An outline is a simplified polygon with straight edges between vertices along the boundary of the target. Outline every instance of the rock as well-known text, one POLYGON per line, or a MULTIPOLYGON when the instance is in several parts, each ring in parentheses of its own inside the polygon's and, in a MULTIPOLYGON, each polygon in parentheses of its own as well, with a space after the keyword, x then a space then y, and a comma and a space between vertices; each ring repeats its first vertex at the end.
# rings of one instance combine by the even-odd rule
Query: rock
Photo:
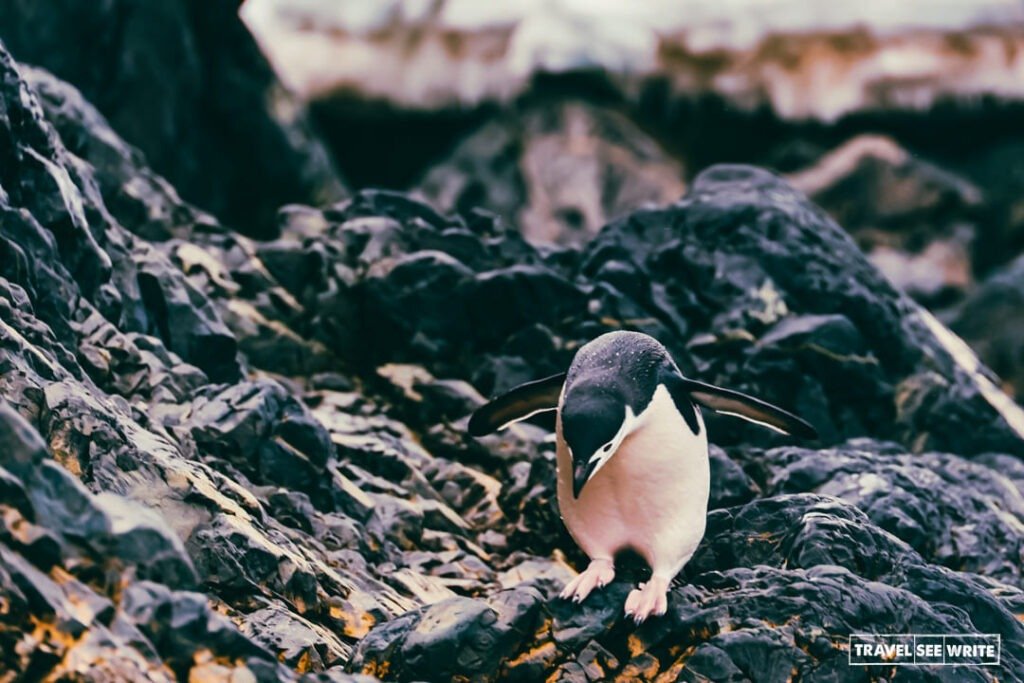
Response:
POLYGON ((744 472, 743 468, 732 459, 720 448, 713 444, 709 444, 709 450, 711 474, 711 490, 709 498, 709 509, 714 509, 728 507, 748 502, 762 493, 760 487, 744 472))
POLYGON ((152 645, 136 627, 113 613, 113 604, 76 580, 61 575, 60 584, 0 544, 0 593, 10 607, 5 616, 5 628, 0 631, 2 662, 5 670, 15 672, 44 668, 64 676, 104 675, 129 679, 146 677, 156 681, 173 681, 173 674, 161 661, 152 645), (41 616, 52 623, 51 629, 35 629, 33 622, 41 616), (9 628, 21 625, 19 631, 9 628))
POLYGON ((104 117, 78 90, 41 68, 25 67, 22 73, 37 94, 49 120, 59 133, 68 150, 93 167, 107 207, 118 220, 145 238, 155 241, 163 241, 198 224, 216 225, 215 219, 193 208, 181 200, 172 184, 150 170, 141 152, 123 141, 104 117))
POLYGON ((322 671, 331 666, 348 660, 351 655, 350 649, 331 632, 285 610, 275 607, 268 607, 245 615, 241 631, 257 642, 265 643, 268 648, 278 653, 278 660, 298 672, 322 671))
POLYGON ((167 263, 166 259, 151 258, 151 253, 142 252, 133 256, 139 266, 138 285, 143 302, 159 321, 154 329, 145 330, 163 339, 170 349, 202 368, 213 381, 232 381, 241 378, 241 368, 236 358, 237 348, 236 339, 223 323, 211 304, 183 279, 181 272, 167 263))
POLYGON ((539 593, 528 590, 501 592, 486 602, 457 598, 436 604, 421 611, 402 618, 401 625, 411 629, 406 632, 386 627, 373 637, 363 640, 350 666, 365 673, 404 678, 415 677, 422 672, 429 672, 432 678, 439 680, 471 675, 482 679, 492 679, 508 655, 531 633, 541 606, 539 593), (401 637, 397 642, 389 639, 397 635, 401 637))
POLYGON ((1024 235, 1024 206, 1021 202, 1021 188, 1024 181, 1024 168, 1019 161, 1019 153, 1024 147, 1024 142, 1015 136, 999 138, 997 144, 982 147, 969 157, 969 163, 965 164, 964 171, 984 192, 985 203, 983 213, 987 227, 980 236, 977 251, 979 270, 988 271, 995 266, 1005 265, 1019 253, 1024 235))
MULTIPOLYGON (((214 344, 190 346, 189 332, 205 325, 234 347, 233 334, 220 324, 206 294, 189 284, 179 266, 123 226, 107 210, 98 186, 114 187, 121 175, 100 173, 65 148, 14 62, 0 49, 0 128, 11 145, 2 147, 7 174, 0 181, 6 258, 0 261, 0 384, 13 406, 0 409, 4 454, 0 536, 6 567, 23 566, 13 584, 5 578, 4 595, 26 608, 4 621, 3 632, 32 633, 31 619, 65 611, 54 630, 13 649, 5 669, 73 676, 92 669, 120 679, 187 677, 231 674, 215 657, 230 657, 241 673, 267 680, 290 676, 269 652, 246 644, 230 620, 215 627, 228 633, 224 653, 213 643, 188 651, 181 641, 195 621, 172 621, 173 611, 155 608, 143 629, 157 640, 171 637, 170 651, 154 647, 135 625, 137 615, 113 618, 133 587, 147 585, 132 607, 145 612, 155 591, 216 585, 226 558, 252 547, 284 560, 273 589, 288 602, 280 609, 302 612, 343 632, 357 633, 392 609, 403 612, 410 605, 383 583, 372 589, 387 607, 327 566, 324 546, 297 550, 286 528, 268 515, 242 475, 232 479, 198 462, 196 440, 180 424, 192 400, 219 392, 203 388, 211 379, 144 331, 153 329, 197 359, 215 374, 224 361, 214 344), (179 316, 169 328, 168 307, 143 296, 138 280, 143 264, 173 293, 179 316), (205 553, 196 552, 196 543, 219 527, 228 531, 205 553), (39 588, 27 604, 18 597, 29 583, 39 588), (94 605, 103 618, 83 620, 85 605, 94 605), (220 512, 234 522, 217 527, 220 512), (220 564, 209 561, 219 548, 223 554, 220 564)), ((268 432, 276 445, 323 467, 334 452, 325 432, 293 398, 282 392, 270 413, 274 428, 268 432)), ((224 256, 220 278, 197 278, 197 285, 219 298, 253 261, 224 256)), ((91 134, 109 133, 84 105, 65 110, 91 134)), ((286 478, 293 471, 263 462, 270 478, 286 478)), ((189 610, 209 609, 206 594, 192 594, 189 610)), ((251 595, 243 591, 234 602, 254 612, 251 595)), ((117 173, 129 174, 141 158, 131 155, 117 173)), ((249 277, 248 284, 271 287, 270 279, 249 277)), ((364 566, 352 569, 363 580, 374 581, 364 566)), ((159 178, 143 166, 134 169, 145 179, 159 178)), ((75 94, 69 85, 51 82, 60 93, 75 94)), ((319 528, 344 528, 315 519, 319 528)), ((127 149, 112 136, 110 149, 127 149)), ((140 235, 154 227, 134 224, 140 235)), ((175 234, 196 226, 174 225, 175 234)))
POLYGON ((976 452, 1018 449, 1022 413, 1002 400, 988 375, 978 370, 976 362, 932 317, 895 290, 863 260, 837 226, 767 173, 739 167, 719 166, 699 175, 688 199, 671 209, 639 213, 609 228, 589 246, 595 251, 617 246, 627 248, 640 263, 649 264, 652 281, 662 280, 682 262, 690 271, 687 282, 674 283, 667 293, 698 332, 676 356, 691 358, 699 374, 723 385, 743 387, 814 418, 822 399, 841 385, 831 379, 852 372, 854 391, 835 401, 825 398, 831 414, 814 420, 821 432, 853 435, 864 431, 882 437, 892 433, 899 386, 930 371, 953 379, 947 386, 973 387, 951 404, 918 412, 915 419, 929 420, 929 426, 917 425, 918 438, 936 429, 935 444, 959 452, 948 414, 980 412, 1001 423, 1002 445, 978 445, 976 452), (781 318, 798 306, 802 314, 845 316, 855 330, 845 350, 861 349, 850 357, 827 349, 834 341, 783 350, 790 334, 768 336, 772 325, 795 325, 781 318), (721 330, 701 332, 707 318, 698 306, 704 302, 726 307, 731 315, 718 317, 721 330), (862 402, 855 419, 843 406, 862 402), (754 385, 757 377, 773 377, 763 388, 754 385), (784 385, 791 398, 771 396, 784 385))
MULTIPOLYGON (((21 487, 24 480, 39 467, 46 457, 45 443, 31 425, 15 411, 11 407, 6 401, 0 401, 0 453, 4 454, 0 464, 12 472, 14 476, 7 479, 14 485, 21 487)), ((27 499, 24 504, 28 504, 27 499)))
POLYGON ((1024 323, 1019 314, 1019 303, 1024 300, 1024 259, 1019 258, 994 273, 965 301, 950 325, 952 329, 975 349, 982 361, 1002 379, 1004 388, 1020 401, 1024 398, 1024 370, 1021 341, 1024 337, 1024 323))
POLYGON ((975 243, 978 238, 978 219, 983 196, 981 190, 968 180, 915 157, 890 138, 876 135, 860 135, 849 140, 820 159, 812 166, 789 175, 788 180, 796 188, 806 193, 852 234, 872 262, 898 287, 926 304, 940 304, 962 297, 974 284, 975 243))
POLYGON ((564 562, 548 560, 526 560, 505 572, 498 578, 503 588, 531 586, 536 588, 548 598, 552 598, 560 592, 561 588, 574 577, 574 573, 564 562))
POLYGON ((493 211, 521 230, 530 241, 580 244, 596 234, 608 221, 647 204, 665 204, 683 195, 682 169, 661 150, 656 143, 620 113, 577 102, 530 108, 506 119, 489 123, 465 138, 446 161, 434 166, 418 185, 431 202, 445 210, 466 212, 479 206, 493 211))
MULTIPOLYGON (((651 675, 679 676, 684 670, 715 680, 739 677, 770 680, 780 674, 848 676, 846 634, 881 623, 909 632, 991 629, 1002 632, 1004 639, 1017 637, 1021 627, 1010 611, 1013 602, 1004 603, 970 578, 930 567, 907 545, 871 525, 857 509, 825 497, 788 497, 782 496, 711 514, 712 538, 725 532, 720 523, 729 517, 729 527, 741 535, 721 538, 725 556, 695 558, 696 573, 671 593, 669 615, 634 632, 625 627, 621 606, 629 587, 619 582, 591 596, 580 608, 558 601, 545 604, 544 611, 553 619, 551 629, 539 629, 536 639, 525 644, 507 671, 513 677, 517 667, 534 666, 551 647, 578 652, 574 666, 563 665, 563 677, 579 671, 609 678, 641 665, 651 675), (973 597, 946 595, 947 608, 938 608, 935 582, 952 583, 973 597), (952 606, 977 599, 975 618, 952 606), (854 551, 851 556, 822 555, 815 551, 840 548, 854 551), (633 659, 627 663, 609 651, 610 647, 633 659), (787 530, 779 537, 764 529, 787 530), (827 542, 816 534, 829 533, 827 542), (851 566, 835 566, 836 559, 851 566), (714 570, 700 566, 709 561, 714 570)), ((367 645, 388 633, 391 640, 417 622, 403 619, 366 638, 367 645)), ((966 667, 957 670, 957 675, 971 675, 966 667)))
POLYGON ((0 464, 17 471, 24 492, 22 512, 44 529, 53 529, 63 546, 61 555, 72 557, 81 555, 79 572, 93 562, 99 571, 107 560, 121 566, 119 570, 130 567, 141 578, 152 578, 174 587, 193 587, 196 581, 195 572, 180 540, 170 529, 162 517, 145 507, 117 495, 104 492, 95 497, 67 470, 51 461, 32 462, 22 455, 41 446, 22 418, 5 406, 3 412, 8 428, 25 435, 27 442, 10 444, 12 449, 0 464), (66 546, 78 546, 75 551, 66 546))
POLYGON ((369 676, 348 674, 343 671, 342 667, 338 666, 330 669, 326 671, 314 674, 308 674, 299 679, 303 683, 373 683, 379 679, 369 676))
POLYGON ((329 434, 300 402, 289 396, 284 387, 269 381, 239 383, 208 397, 197 397, 190 412, 183 416, 182 428, 188 430, 199 447, 213 459, 221 460, 240 471, 256 483, 281 485, 311 494, 319 501, 325 494, 319 486, 332 453, 329 434))
MULTIPOLYGON (((169 179, 183 196, 250 234, 272 234, 274 213, 281 204, 296 201, 320 203, 338 199, 344 192, 327 154, 310 127, 302 108, 278 81, 237 14, 237 3, 207 4, 172 0, 150 0, 138 6, 121 2, 77 8, 56 0, 46 3, 14 2, 0 10, 0 37, 18 60, 42 67, 74 85, 103 112, 119 135, 142 151, 154 169, 169 179), (88 37, 115 25, 120 39, 97 44, 88 37), (101 74, 94 66, 106 64, 101 74)), ((96 150, 90 156, 94 165, 114 174, 126 147, 121 144, 96 150)), ((77 152, 97 143, 79 138, 73 148, 77 152)), ((113 202, 126 209, 129 202, 113 202)))
POLYGON ((214 612, 208 604, 205 595, 186 592, 173 592, 160 585, 140 582, 128 589, 122 602, 125 617, 132 620, 153 644, 173 671, 180 675, 192 668, 195 659, 202 663, 203 653, 233 661, 242 662, 241 667, 236 664, 227 667, 228 673, 233 669, 243 669, 249 659, 273 662, 272 655, 241 634, 227 618, 214 612))
MULTIPOLYGON (((676 356, 701 376, 791 405, 818 424, 827 443, 866 433, 891 434, 906 446, 868 443, 873 468, 876 458, 931 458, 906 453, 942 443, 968 456, 988 447, 950 439, 949 412, 955 404, 964 417, 976 409, 1001 426, 1001 448, 1019 450, 1017 410, 993 399, 991 382, 926 314, 877 275, 834 224, 769 175, 747 169, 720 166, 697 178, 692 195, 674 208, 638 213, 606 229, 588 246, 585 273, 600 273, 602 265, 627 253, 647 276, 646 286, 627 290, 634 305, 657 316, 670 305, 680 319, 676 356), (909 388, 931 374, 949 378, 927 389, 945 396, 939 403, 908 399, 909 388), (906 432, 895 415, 913 416, 934 426, 923 430, 919 421, 906 432), (687 282, 673 282, 678 272, 688 273, 687 282), (790 400, 771 393, 785 387, 790 400)), ((873 617, 859 626, 851 620, 844 629, 866 628, 868 623, 894 623, 897 604, 926 605, 936 596, 925 587, 932 581, 958 581, 928 563, 960 568, 968 555, 981 573, 999 573, 1012 596, 1017 579, 1009 568, 1016 555, 1015 533, 989 510, 1017 504, 1008 486, 992 480, 992 502, 953 503, 946 515, 924 512, 919 515, 953 532, 931 544, 882 511, 909 510, 925 502, 872 503, 856 494, 850 501, 880 515, 874 518, 830 498, 761 497, 787 491, 817 491, 811 484, 795 489, 774 489, 771 477, 758 474, 762 451, 749 446, 772 441, 773 436, 709 417, 709 429, 717 441, 736 444, 725 453, 714 449, 718 505, 747 505, 712 512, 705 544, 686 572, 687 581, 716 576, 726 568, 764 565, 836 580, 836 595, 851 595, 873 617), (992 525, 995 552, 987 555, 958 532, 953 507, 979 510, 967 526, 992 525), (873 598, 873 581, 896 591, 890 601, 873 598)), ((752 671, 837 671, 845 660, 839 635, 808 654, 771 628, 698 645, 697 662, 713 676, 748 675, 752 671)), ((603 648, 621 652, 616 628, 627 585, 618 584, 587 600, 605 611, 576 613, 556 602, 545 608, 556 611, 551 639, 524 644, 512 661, 531 671, 554 664, 545 651, 582 653, 593 639, 603 648)), ((553 472, 536 460, 514 463, 504 512, 530 529, 550 529, 558 524, 540 501, 551 495, 553 472), (528 515, 514 503, 521 494, 532 506, 528 515)), ((616 671, 643 665, 648 671, 672 671, 684 661, 676 654, 659 655, 646 644, 630 658, 645 655, 657 661, 601 658, 595 644, 574 667, 563 665, 562 676, 583 675, 595 660, 616 671)), ((595 332, 600 309, 580 308, 552 330, 561 339, 583 340, 595 332)), ((1017 598, 993 602, 987 587, 969 582, 960 587, 1002 615, 995 620, 1011 629, 1005 615, 1017 598)), ((443 331, 427 367, 440 367, 454 357, 443 331)), ((953 481, 963 481, 969 462, 944 454, 953 481)), ((380 627, 392 644, 416 624, 404 621, 380 627)), ((483 339, 477 352, 504 354, 509 347, 483 339)), ((398 660, 397 650, 375 647, 376 662, 398 660)), ((837 486, 823 491, 841 497, 862 489, 841 488, 842 477, 833 473, 837 486)), ((553 271, 580 278, 580 271, 551 259, 553 271)), ((764 576, 765 586, 804 578, 787 575, 764 576)), ((968 479, 996 476, 981 465, 968 479)), ((809 620, 818 624, 832 617, 825 609, 809 620)), ((736 585, 747 585, 753 575, 741 573, 736 585)), ((532 542, 522 536, 513 536, 515 544, 532 542)), ((493 261, 475 266, 485 273, 493 261)), ((695 634, 707 626, 685 626, 695 634)), ((712 593, 728 585, 712 583, 712 593)))
POLYGON ((1012 482, 990 467, 949 454, 931 453, 911 455, 875 442, 854 440, 833 450, 803 451, 786 447, 764 453, 747 451, 749 470, 756 470, 765 483, 765 493, 812 492, 841 498, 865 512, 874 524, 906 542, 931 563, 996 578, 1010 585, 1024 587, 1019 568, 1024 546, 1024 537, 1012 518, 1024 515, 1024 499, 1012 482))
POLYGON ((88 672, 131 678, 147 675, 157 680, 170 680, 169 673, 148 641, 129 622, 119 626, 114 604, 85 581, 94 581, 101 585, 117 579, 118 574, 164 581, 171 585, 190 586, 196 582, 195 572, 180 540, 170 531, 161 517, 147 508, 110 493, 93 496, 70 473, 50 460, 40 462, 25 455, 41 452, 42 442, 23 419, 5 405, 0 406, 4 434, 8 434, 5 465, 13 466, 20 474, 18 486, 23 492, 20 509, 28 519, 12 519, 9 495, 0 504, 5 520, 15 523, 0 532, 0 563, 9 573, 0 573, 0 593, 14 601, 13 619, 24 618, 24 633, 31 633, 30 614, 46 615, 54 621, 53 631, 27 647, 3 647, 10 657, 3 664, 10 670, 28 670, 30 659, 41 664, 48 659, 47 651, 57 655, 46 666, 66 675, 88 672), (15 433, 21 444, 12 443, 15 433))

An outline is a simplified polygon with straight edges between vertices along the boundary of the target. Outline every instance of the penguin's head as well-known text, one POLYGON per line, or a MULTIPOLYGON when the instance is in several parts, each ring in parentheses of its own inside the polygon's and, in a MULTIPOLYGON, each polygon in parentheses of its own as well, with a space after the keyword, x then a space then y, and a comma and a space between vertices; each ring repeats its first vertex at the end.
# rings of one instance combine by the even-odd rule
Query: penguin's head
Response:
POLYGON ((621 400, 606 392, 598 390, 588 390, 584 388, 567 395, 561 411, 563 437, 570 452, 573 464, 573 494, 577 499, 584 486, 609 460, 635 424, 635 418, 630 408, 621 400))

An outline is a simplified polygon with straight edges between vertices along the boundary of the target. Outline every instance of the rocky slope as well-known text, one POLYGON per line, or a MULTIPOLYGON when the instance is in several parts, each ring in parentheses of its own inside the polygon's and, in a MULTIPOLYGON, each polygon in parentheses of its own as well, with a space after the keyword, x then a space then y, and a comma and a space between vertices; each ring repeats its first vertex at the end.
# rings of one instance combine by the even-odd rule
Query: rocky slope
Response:
POLYGON ((615 220, 583 247, 537 248, 488 212, 443 214, 403 194, 368 191, 322 209, 293 205, 280 209, 275 241, 254 242, 186 203, 77 89, 47 72, 17 62, 0 49, 0 611, 0 676, 5 680, 316 680, 542 680, 868 680, 869 675, 920 680, 1015 680, 1024 670, 1024 577, 1024 413, 1003 395, 963 344, 871 267, 841 227, 775 175, 747 166, 717 166, 699 175, 682 201, 615 220), (575 607, 553 598, 581 558, 559 525, 553 502, 553 445, 543 426, 525 425, 477 442, 464 435, 465 417, 485 396, 564 367, 580 343, 621 326, 655 334, 693 376, 763 396, 814 421, 822 441, 798 445, 756 428, 709 416, 714 484, 707 538, 670 597, 670 613, 635 630, 623 616, 624 580, 575 607), (847 637, 851 632, 998 632, 1004 645, 1001 667, 867 670, 848 667, 847 637))
POLYGON ((184 198, 219 216, 247 235, 271 234, 277 207, 288 202, 326 203, 345 197, 345 190, 324 147, 312 131, 302 104, 282 86, 238 15, 240 0, 177 0, 86 2, 71 0, 12 0, 0 4, 0 38, 21 61, 45 68, 76 87, 96 106, 124 139, 143 152, 152 168, 172 182, 184 198))

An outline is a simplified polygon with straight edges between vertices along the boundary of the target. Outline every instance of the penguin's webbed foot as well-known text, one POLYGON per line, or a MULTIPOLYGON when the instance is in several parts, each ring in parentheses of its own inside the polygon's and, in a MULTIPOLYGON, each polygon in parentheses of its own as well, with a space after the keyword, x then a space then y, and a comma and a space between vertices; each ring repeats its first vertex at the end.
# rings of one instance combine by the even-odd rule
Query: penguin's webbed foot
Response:
POLYGON ((667 596, 670 580, 655 576, 629 593, 625 605, 625 612, 627 616, 632 618, 636 624, 640 624, 652 615, 659 616, 664 615, 667 610, 667 596))
POLYGON ((560 599, 572 599, 576 604, 580 603, 596 588, 602 588, 611 582, 615 575, 614 562, 609 559, 595 559, 590 562, 586 570, 570 581, 560 593, 560 599))

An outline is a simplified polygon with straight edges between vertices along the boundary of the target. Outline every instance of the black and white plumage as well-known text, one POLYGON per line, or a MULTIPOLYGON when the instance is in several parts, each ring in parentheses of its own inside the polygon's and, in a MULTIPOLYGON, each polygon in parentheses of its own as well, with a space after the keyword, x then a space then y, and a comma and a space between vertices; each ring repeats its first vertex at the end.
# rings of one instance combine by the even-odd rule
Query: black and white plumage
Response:
POLYGON ((634 332, 612 332, 599 337, 580 348, 567 372, 518 387, 477 410, 470 420, 469 432, 478 437, 546 410, 556 410, 558 498, 562 518, 574 539, 592 560, 588 568, 567 585, 561 596, 581 601, 594 589, 614 579, 614 556, 625 548, 635 550, 651 566, 652 578, 628 596, 625 611, 638 621, 666 611, 668 584, 692 556, 704 533, 710 482, 707 437, 698 405, 755 422, 781 432, 815 439, 814 428, 789 412, 749 396, 685 378, 662 344, 649 336, 634 332))

